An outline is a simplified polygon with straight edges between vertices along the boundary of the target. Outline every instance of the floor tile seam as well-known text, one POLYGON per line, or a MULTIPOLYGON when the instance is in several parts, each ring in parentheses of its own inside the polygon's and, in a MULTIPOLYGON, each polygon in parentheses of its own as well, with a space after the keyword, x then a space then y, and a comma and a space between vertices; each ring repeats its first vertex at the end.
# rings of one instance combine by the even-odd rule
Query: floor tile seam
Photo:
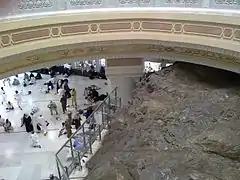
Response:
MULTIPOLYGON (((2 132, 0 132, 0 135, 3 135, 17 133, 15 134, 20 133, 26 133, 26 131, 22 130, 24 131, 14 131, 10 133, 2 132)), ((50 131, 56 131, 60 129, 58 128, 51 128, 53 129, 48 129, 48 133, 50 131)))
MULTIPOLYGON (((47 151, 31 152, 17 153, 13 153, 12 156, 13 157, 16 159, 16 157, 19 157, 19 161, 20 161, 19 165, 13 165, 15 164, 11 165, 2 167, 0 167, 0 169, 2 168, 13 167, 17 167, 25 165, 34 164, 38 164, 40 163, 32 162, 28 163, 24 162, 23 164, 24 158, 24 156, 27 160, 28 159, 30 158, 26 156, 36 156, 37 153, 39 157, 40 154, 46 154, 46 156, 54 156, 56 152, 55 153, 55 149, 54 151, 47 151)), ((48 161, 49 157, 47 159, 48 161)), ((6 159, 10 160, 7 158, 6 158, 6 159)))
MULTIPOLYGON (((31 102, 44 102, 55 101, 53 102, 58 101, 60 102, 60 100, 53 99, 49 99, 47 100, 34 100, 31 102)), ((77 100, 85 100, 85 98, 77 98, 77 100)), ((24 103, 28 101, 27 100, 23 100, 23 104, 26 104, 24 103)))

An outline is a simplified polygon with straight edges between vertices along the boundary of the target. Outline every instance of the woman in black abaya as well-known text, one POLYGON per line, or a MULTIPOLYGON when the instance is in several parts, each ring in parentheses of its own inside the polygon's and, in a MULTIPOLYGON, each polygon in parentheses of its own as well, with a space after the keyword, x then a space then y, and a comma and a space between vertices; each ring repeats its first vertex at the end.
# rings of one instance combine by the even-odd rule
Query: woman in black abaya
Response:
POLYGON ((32 132, 33 130, 32 119, 29 115, 25 114, 24 114, 22 119, 22 123, 21 128, 24 124, 25 125, 26 131, 27 132, 32 132))

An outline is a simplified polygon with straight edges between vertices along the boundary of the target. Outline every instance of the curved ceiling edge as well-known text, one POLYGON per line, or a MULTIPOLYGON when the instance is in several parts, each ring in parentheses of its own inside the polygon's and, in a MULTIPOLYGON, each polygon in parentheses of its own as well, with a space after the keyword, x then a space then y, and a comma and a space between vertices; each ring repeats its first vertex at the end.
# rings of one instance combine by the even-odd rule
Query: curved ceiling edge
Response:
POLYGON ((217 14, 206 12, 202 13, 198 12, 194 12, 194 11, 190 13, 189 10, 185 11, 169 12, 158 10, 143 10, 139 9, 135 10, 133 9, 129 9, 125 11, 120 11, 122 10, 118 9, 114 11, 107 11, 84 12, 59 14, 52 16, 42 16, 29 18, 13 19, 5 19, 2 21, 0 21, 0 28, 1 26, 0 32, 10 30, 21 28, 32 27, 52 24, 61 23, 69 23, 89 21, 108 20, 131 19, 159 19, 172 20, 193 21, 206 22, 217 23, 237 25, 240 25, 240 21, 239 16, 235 16, 230 14, 225 13, 221 13, 217 14), (19 23, 22 23, 20 28, 19 23))
POLYGON ((192 49, 191 48, 175 47, 159 45, 147 44, 131 44, 129 45, 121 45, 97 47, 80 48, 60 50, 54 52, 50 52, 45 54, 38 54, 30 56, 25 59, 17 59, 1 64, 0 69, 0 77, 4 77, 26 71, 31 70, 35 68, 39 68, 61 63, 69 61, 73 61, 86 59, 109 58, 129 58, 135 57, 147 59, 150 58, 161 60, 162 59, 166 59, 172 61, 180 61, 193 63, 200 64, 227 70, 235 72, 240 73, 240 59, 236 59, 230 56, 225 55, 217 53, 213 53, 208 51, 192 49))
POLYGON ((51 49, 58 49, 62 47, 70 46, 80 44, 84 45, 90 43, 94 44, 94 46, 98 46, 102 42, 110 42, 115 41, 113 42, 124 41, 128 42, 131 41, 140 41, 157 42, 155 41, 162 42, 169 42, 173 44, 176 43, 191 44, 194 48, 201 47, 205 47, 216 50, 217 49, 223 53, 228 53, 226 52, 231 51, 233 56, 239 56, 240 50, 240 43, 236 41, 225 40, 221 39, 205 37, 201 36, 194 36, 174 34, 169 33, 155 32, 117 32, 113 33, 92 34, 69 36, 38 41, 34 41, 0 49, 0 59, 13 56, 20 54, 34 53, 36 51, 43 49, 51 51, 51 49))

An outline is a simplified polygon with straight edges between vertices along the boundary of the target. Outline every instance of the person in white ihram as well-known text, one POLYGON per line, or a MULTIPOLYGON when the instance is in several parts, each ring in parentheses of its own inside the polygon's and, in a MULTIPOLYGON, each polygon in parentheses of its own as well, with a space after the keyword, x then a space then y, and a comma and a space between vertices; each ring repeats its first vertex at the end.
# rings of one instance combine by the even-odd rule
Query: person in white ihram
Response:
POLYGON ((6 101, 6 95, 5 91, 3 87, 2 86, 0 91, 1 97, 1 102, 3 105, 6 101))
POLYGON ((58 91, 58 95, 61 97, 65 94, 65 90, 62 88, 61 87, 58 91))
POLYGON ((19 108, 22 110, 21 103, 22 105, 22 98, 18 91, 15 91, 15 93, 14 98, 19 108))
POLYGON ((37 148, 41 148, 41 144, 40 146, 38 135, 33 131, 30 136, 30 138, 32 142, 32 147, 37 148))
POLYGON ((48 123, 42 115, 40 115, 37 120, 39 124, 41 124, 42 129, 45 136, 46 136, 48 132, 47 129, 47 125, 48 123))
POLYGON ((5 86, 7 81, 8 83, 8 85, 11 86, 11 84, 10 80, 11 82, 10 78, 5 78, 3 81, 4 86, 5 86))

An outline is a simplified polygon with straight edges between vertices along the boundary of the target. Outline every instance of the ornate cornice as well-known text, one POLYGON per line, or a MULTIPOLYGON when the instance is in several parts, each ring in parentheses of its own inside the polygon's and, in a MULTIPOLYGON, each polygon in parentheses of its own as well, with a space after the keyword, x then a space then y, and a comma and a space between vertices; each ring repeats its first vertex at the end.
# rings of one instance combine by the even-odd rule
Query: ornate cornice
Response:
POLYGON ((209 59, 237 64, 240 64, 240 59, 235 56, 224 54, 220 52, 215 52, 202 49, 196 49, 188 47, 181 47, 176 45, 178 44, 172 45, 174 44, 165 45, 161 43, 157 44, 149 44, 143 43, 145 44, 132 43, 126 44, 116 43, 111 43, 108 45, 96 46, 87 46, 80 48, 67 49, 50 52, 47 53, 37 54, 28 57, 24 60, 37 62, 35 60, 42 61, 52 61, 62 59, 78 57, 85 57, 90 55, 93 56, 103 56, 108 54, 129 53, 144 53, 142 52, 151 53, 173 53, 177 55, 184 55, 194 57, 199 57, 209 59))
POLYGON ((64 10, 65 11, 77 10, 103 8, 112 8, 135 7, 152 7, 156 8, 163 7, 175 7, 182 8, 187 7, 192 9, 196 8, 213 9, 225 9, 234 10, 239 9, 240 5, 239 1, 229 0, 203 0, 205 1, 199 0, 186 1, 184 0, 167 0, 169 1, 163 0, 36 0, 19 0, 17 1, 3 1, 3 6, 4 4, 6 10, 1 13, 2 16, 7 15, 33 14, 36 13, 46 13, 43 15, 47 15, 47 12, 58 11, 64 10), (7 8, 8 3, 11 8, 7 8))
MULTIPOLYGON (((33 42, 36 43, 48 43, 52 40, 55 41, 59 40, 63 41, 64 38, 72 37, 76 37, 79 39, 88 35, 90 35, 93 39, 101 34, 109 34, 114 36, 115 33, 125 33, 130 32, 134 34, 137 33, 159 33, 159 36, 169 35, 173 35, 186 38, 199 37, 208 38, 210 42, 210 40, 221 40, 221 43, 230 42, 240 46, 240 25, 220 24, 204 22, 181 21, 177 20, 135 19, 124 19, 120 20, 113 20, 109 21, 105 20, 99 21, 91 21, 60 24, 55 24, 12 30, 8 31, 0 32, 0 58, 3 58, 3 56, 8 56, 5 50, 9 50, 9 48, 16 48, 21 47, 21 45, 28 45, 34 46, 33 42)), ((222 46, 216 43, 216 47, 220 47, 222 46)), ((199 42, 192 42, 192 44, 197 43, 199 42)), ((26 48, 26 52, 29 50, 26 48)), ((238 50, 235 51, 239 52, 238 50)))
POLYGON ((171 43, 170 46, 165 45, 161 44, 139 44, 139 42, 136 44, 131 43, 127 44, 123 44, 119 43, 109 45, 101 46, 88 46, 75 48, 63 49, 50 52, 46 53, 36 53, 33 55, 25 57, 18 56, 17 55, 18 59, 11 59, 11 61, 7 59, 0 67, 0 74, 5 74, 9 72, 13 72, 17 69, 21 69, 39 65, 39 69, 43 64, 53 64, 58 62, 62 60, 73 59, 85 59, 89 57, 106 57, 113 58, 124 54, 129 57, 131 54, 138 55, 138 57, 141 57, 143 53, 151 55, 152 54, 160 56, 162 55, 165 56, 173 57, 176 59, 169 59, 178 61, 178 57, 181 57, 191 59, 193 63, 197 63, 201 64, 201 59, 205 61, 214 62, 216 67, 221 63, 230 64, 240 69, 240 58, 229 55, 204 50, 182 47, 174 46, 173 47, 171 43))
POLYGON ((31 27, 22 29, 12 30, 5 32, 0 32, 1 40, 1 48, 3 48, 33 41, 37 41, 45 39, 52 39, 64 37, 69 36, 89 34, 113 33, 116 32, 156 32, 169 33, 189 35, 193 35, 202 36, 220 39, 231 40, 240 42, 240 26, 235 25, 221 24, 202 22, 181 21, 177 20, 136 19, 124 19, 120 20, 115 20, 110 21, 106 20, 98 21, 92 21, 69 23, 61 24, 47 25, 35 27, 31 27))

